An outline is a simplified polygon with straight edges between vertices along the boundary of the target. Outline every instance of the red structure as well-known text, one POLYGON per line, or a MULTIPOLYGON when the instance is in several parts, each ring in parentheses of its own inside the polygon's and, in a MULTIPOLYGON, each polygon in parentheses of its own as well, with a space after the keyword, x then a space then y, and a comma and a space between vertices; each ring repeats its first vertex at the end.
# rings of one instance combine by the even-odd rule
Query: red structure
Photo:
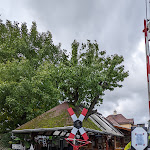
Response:
POLYGON ((70 134, 68 138, 64 139, 67 141, 73 146, 74 150, 78 150, 80 146, 81 147, 85 145, 90 143, 90 141, 88 141, 89 138, 87 134, 86 133, 86 132, 82 126, 82 123, 88 111, 88 110, 84 108, 81 113, 78 119, 72 108, 68 108, 68 111, 74 123, 74 125, 73 129, 72 129, 70 134), (80 139, 74 139, 74 138, 78 131, 79 131, 82 136, 84 140, 80 139), (77 145, 76 143, 77 141, 77 145))
POLYGON ((147 68, 147 74, 148 88, 149 103, 149 115, 150 113, 150 69, 149 54, 149 44, 148 33, 149 29, 147 24, 147 20, 148 19, 144 20, 144 30, 143 31, 145 35, 145 44, 146 54, 147 68))

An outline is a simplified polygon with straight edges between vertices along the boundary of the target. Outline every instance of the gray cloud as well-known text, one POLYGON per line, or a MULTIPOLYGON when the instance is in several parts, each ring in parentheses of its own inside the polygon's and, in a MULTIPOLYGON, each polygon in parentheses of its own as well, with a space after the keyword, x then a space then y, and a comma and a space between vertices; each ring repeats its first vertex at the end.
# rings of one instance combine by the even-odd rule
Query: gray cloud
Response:
POLYGON ((33 0, 28 2, 27 8, 28 6, 30 12, 38 22, 43 22, 43 24, 47 29, 51 30, 55 38, 60 39, 60 42, 64 43, 64 45, 68 45, 68 41, 70 44, 75 38, 80 40, 84 40, 88 38, 94 40, 98 40, 101 46, 111 52, 116 53, 124 54, 125 55, 128 51, 132 52, 133 46, 135 42, 139 42, 142 34, 144 13, 144 3, 141 1, 137 3, 133 1, 129 0, 124 0, 120 1, 116 0, 112 1, 95 0, 94 2, 89 0, 75 1, 70 1, 66 0, 61 2, 57 0, 55 1, 51 1, 45 0, 44 2, 40 0, 33 0), (69 41, 64 40, 66 39, 70 39, 69 41))
POLYGON ((106 92, 106 94, 104 97, 104 103, 98 110, 106 116, 113 113, 114 110, 117 110, 119 114, 120 113, 124 114, 127 118, 135 118, 135 123, 147 123, 148 117, 148 102, 147 83, 146 66, 145 57, 144 46, 144 41, 141 41, 137 47, 136 51, 129 57, 125 63, 126 68, 131 72, 128 73, 130 73, 129 77, 127 79, 126 78, 124 84, 123 82, 124 87, 120 89, 118 88, 116 89, 112 92, 106 92))

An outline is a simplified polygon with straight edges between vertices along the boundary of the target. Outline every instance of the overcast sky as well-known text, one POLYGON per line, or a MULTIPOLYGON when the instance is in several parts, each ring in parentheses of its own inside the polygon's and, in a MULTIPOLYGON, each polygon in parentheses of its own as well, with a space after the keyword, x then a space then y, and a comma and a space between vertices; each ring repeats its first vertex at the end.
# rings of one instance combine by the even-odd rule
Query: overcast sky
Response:
POLYGON ((117 113, 121 113, 127 118, 134 118, 135 123, 146 123, 148 120, 148 105, 147 82, 146 63, 144 35, 142 31, 143 29, 143 23, 145 16, 145 0, 0 0, 0 10, 1 18, 5 23, 6 19, 13 21, 23 22, 27 22, 28 26, 31 26, 32 20, 37 22, 38 29, 41 33, 48 30, 52 32, 53 38, 55 44, 61 43, 63 49, 71 50, 71 44, 75 38, 80 42, 84 42, 88 39, 93 40, 97 40, 100 50, 106 50, 109 55, 117 53, 124 56, 125 60, 125 69, 129 71, 129 77, 125 80, 123 84, 123 88, 119 88, 112 92, 106 92, 103 103, 98 109, 105 117, 113 113, 114 110, 117 110, 117 113))

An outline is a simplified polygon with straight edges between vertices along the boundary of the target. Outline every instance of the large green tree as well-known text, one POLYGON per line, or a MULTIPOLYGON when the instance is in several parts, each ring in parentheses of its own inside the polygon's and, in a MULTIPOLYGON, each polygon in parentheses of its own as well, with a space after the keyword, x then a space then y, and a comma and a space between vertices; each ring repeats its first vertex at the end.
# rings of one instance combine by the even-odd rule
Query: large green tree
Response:
POLYGON ((103 96, 105 91, 108 90, 112 91, 117 87, 122 87, 121 81, 122 82, 128 75, 128 71, 124 71, 124 65, 121 64, 124 60, 123 56, 119 56, 116 54, 110 56, 106 56, 106 51, 100 51, 98 45, 96 41, 93 43, 89 41, 88 39, 86 44, 82 43, 81 45, 76 41, 75 40, 72 44, 72 52, 71 59, 66 61, 64 62, 66 63, 61 63, 58 68, 59 72, 60 81, 59 83, 59 87, 61 90, 64 101, 68 101, 74 104, 74 105, 78 105, 82 103, 88 107, 88 114, 86 118, 91 114, 93 109, 96 104, 100 104, 103 100, 102 96, 103 96))
POLYGON ((16 22, 12 23, 7 20, 5 24, 0 20, 0 131, 5 131, 7 128, 12 129, 16 128, 18 124, 22 124, 42 113, 50 109, 59 104, 59 93, 56 85, 53 81, 53 76, 50 76, 51 72, 46 73, 41 69, 44 63, 47 62, 51 66, 50 69, 52 71, 56 64, 58 64, 61 60, 61 55, 64 55, 60 50, 60 45, 56 46, 53 42, 51 33, 49 31, 41 33, 37 32, 37 27, 34 21, 29 31, 25 22, 20 25, 16 22))
POLYGON ((16 22, 12 24, 9 20, 4 23, 0 20, 0 131, 5 131, 7 128, 12 129, 16 128, 18 124, 22 124, 57 105, 62 101, 66 101, 76 106, 83 104, 87 106, 89 110, 87 117, 92 113, 94 106, 103 102, 103 96, 105 91, 108 90, 112 91, 117 87, 122 87, 121 82, 128 76, 128 72, 124 70, 122 63, 124 60, 122 56, 114 55, 106 56, 106 51, 100 51, 97 42, 93 43, 87 39, 87 43, 78 44, 80 42, 74 41, 71 46, 72 48, 72 53, 70 57, 61 49, 60 45, 54 45, 50 31, 40 33, 37 31, 37 27, 34 21, 29 31, 25 22, 20 25, 16 22))

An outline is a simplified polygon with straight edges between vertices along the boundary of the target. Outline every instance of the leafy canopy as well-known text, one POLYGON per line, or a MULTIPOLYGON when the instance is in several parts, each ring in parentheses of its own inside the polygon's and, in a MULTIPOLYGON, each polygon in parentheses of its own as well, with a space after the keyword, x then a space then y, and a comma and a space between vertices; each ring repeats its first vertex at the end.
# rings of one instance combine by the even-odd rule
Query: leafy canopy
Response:
POLYGON ((50 32, 43 33, 39 33, 35 22, 34 21, 31 28, 29 32, 25 22, 20 25, 15 21, 13 25, 10 21, 6 21, 5 25, 1 20, 0 25, 0 131, 4 131, 8 128, 9 129, 13 129, 22 124, 42 113, 50 109, 59 104, 59 93, 57 88, 53 80, 53 76, 51 76, 54 67, 55 71, 55 64, 59 63, 61 57, 60 46, 55 46, 52 40, 52 36, 50 32), (44 63, 49 63, 50 71, 47 73, 45 73, 42 67, 44 63))
POLYGON ((96 104, 102 103, 103 100, 101 96, 105 94, 103 93, 107 90, 113 91, 115 87, 122 87, 122 84, 121 84, 128 75, 128 71, 124 71, 124 65, 121 64, 124 60, 123 56, 118 56, 117 54, 109 56, 106 56, 106 51, 100 51, 98 45, 96 41, 93 43, 89 40, 88 39, 86 44, 82 43, 81 45, 76 41, 75 40, 72 44, 72 51, 71 60, 67 59, 66 63, 61 63, 58 67, 60 80, 59 84, 59 88, 60 88, 62 92, 63 100, 68 101, 75 104, 76 105, 83 103, 89 108, 89 112, 90 114, 92 110, 96 104))
POLYGON ((46 60, 57 63, 59 56, 59 46, 55 46, 53 43, 52 39, 52 35, 49 31, 41 33, 40 34, 37 30, 37 26, 35 22, 33 22, 31 28, 29 32, 26 23, 22 23, 21 26, 22 27, 19 27, 19 23, 16 22, 15 21, 13 25, 8 19, 5 24, 0 21, 0 62, 5 62, 9 60, 11 61, 14 59, 18 59, 25 58, 29 60, 31 64, 35 67, 42 63, 42 62, 46 60))
POLYGON ((111 91, 118 87, 122 87, 122 83, 129 73, 125 71, 122 63, 124 60, 123 56, 114 55, 106 56, 106 51, 100 51, 96 40, 93 44, 89 39, 86 43, 79 44, 75 39, 71 45, 72 51, 71 57, 68 56, 65 51, 61 49, 60 45, 54 45, 50 31, 39 33, 35 22, 34 21, 29 31, 25 22, 20 25, 15 21, 13 25, 9 20, 4 24, 1 20, 0 25, 0 131, 5 131, 7 128, 14 129, 18 126, 30 120, 40 114, 52 108, 60 103, 60 101, 66 101, 74 105, 78 105, 82 104, 86 105, 89 109, 87 117, 91 114, 93 109, 96 104, 99 104, 103 102, 102 96, 107 89, 111 91))

